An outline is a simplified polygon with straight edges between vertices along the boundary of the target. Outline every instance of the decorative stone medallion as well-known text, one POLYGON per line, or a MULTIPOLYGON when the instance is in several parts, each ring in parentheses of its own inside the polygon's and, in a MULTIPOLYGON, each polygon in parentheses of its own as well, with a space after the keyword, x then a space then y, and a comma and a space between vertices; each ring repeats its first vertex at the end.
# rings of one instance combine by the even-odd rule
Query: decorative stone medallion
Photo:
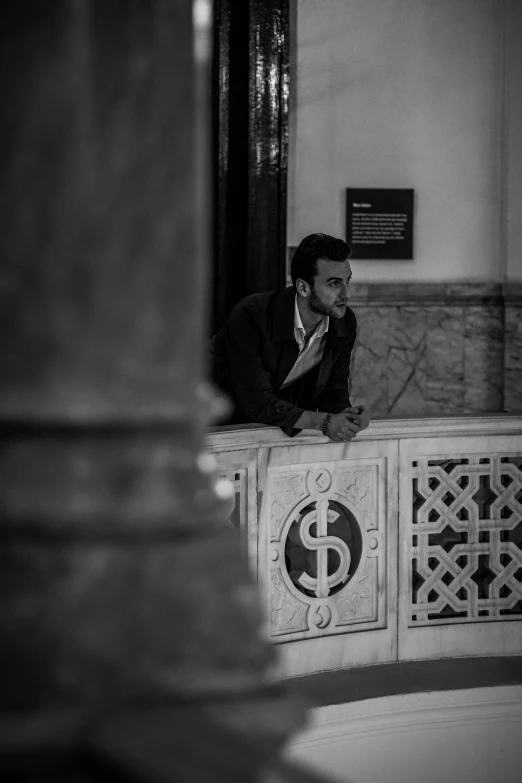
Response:
POLYGON ((280 641, 385 627, 385 522, 380 517, 378 470, 383 470, 383 460, 376 459, 300 465, 292 469, 269 468, 267 482, 269 517, 269 623, 271 635, 280 641))

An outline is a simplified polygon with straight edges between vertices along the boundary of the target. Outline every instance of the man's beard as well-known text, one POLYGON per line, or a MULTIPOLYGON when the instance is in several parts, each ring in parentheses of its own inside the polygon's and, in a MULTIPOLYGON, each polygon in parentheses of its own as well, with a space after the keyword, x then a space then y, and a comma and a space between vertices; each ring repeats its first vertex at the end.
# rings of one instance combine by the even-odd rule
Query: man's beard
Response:
POLYGON ((310 299, 310 308, 313 312, 331 317, 337 319, 343 318, 345 314, 345 308, 341 311, 338 307, 326 305, 318 296, 314 288, 311 288, 310 299))

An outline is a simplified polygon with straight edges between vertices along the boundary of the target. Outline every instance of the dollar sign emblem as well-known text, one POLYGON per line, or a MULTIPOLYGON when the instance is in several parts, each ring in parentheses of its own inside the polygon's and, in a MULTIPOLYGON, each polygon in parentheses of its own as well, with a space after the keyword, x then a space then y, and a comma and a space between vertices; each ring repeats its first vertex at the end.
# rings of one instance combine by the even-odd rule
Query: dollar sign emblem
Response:
POLYGON ((340 584, 347 578, 351 560, 350 550, 343 540, 335 536, 328 536, 328 524, 333 522, 341 515, 329 508, 327 499, 316 501, 316 509, 309 512, 302 518, 299 528, 299 536, 303 546, 311 550, 315 550, 317 559, 317 577, 312 577, 304 572, 298 580, 302 586, 311 591, 319 598, 326 598, 329 594, 330 590, 340 584), (338 553, 340 561, 339 565, 333 574, 328 575, 328 549, 333 549, 338 553), (316 523, 316 536, 311 536, 310 529, 316 523))

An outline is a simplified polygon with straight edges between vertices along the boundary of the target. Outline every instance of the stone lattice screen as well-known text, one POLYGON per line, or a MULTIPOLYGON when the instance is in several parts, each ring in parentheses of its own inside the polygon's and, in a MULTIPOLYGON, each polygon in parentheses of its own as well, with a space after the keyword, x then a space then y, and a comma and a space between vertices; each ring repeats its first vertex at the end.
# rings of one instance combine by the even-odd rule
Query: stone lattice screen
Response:
POLYGON ((431 459, 424 457, 412 461, 412 481, 413 497, 411 533, 411 611, 410 626, 420 625, 522 619, 522 453, 511 455, 477 455, 431 459))

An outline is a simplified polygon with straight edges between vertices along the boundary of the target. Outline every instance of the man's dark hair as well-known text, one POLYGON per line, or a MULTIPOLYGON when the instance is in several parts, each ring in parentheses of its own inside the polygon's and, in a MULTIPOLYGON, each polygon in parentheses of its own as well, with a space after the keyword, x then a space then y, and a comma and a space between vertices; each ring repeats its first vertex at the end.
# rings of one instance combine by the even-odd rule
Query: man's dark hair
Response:
POLYGON ((304 238, 294 252, 291 262, 291 276, 294 287, 298 278, 305 280, 313 288, 314 278, 317 274, 317 259, 323 259, 337 261, 346 261, 351 254, 351 249, 345 241, 322 233, 314 233, 304 238))

